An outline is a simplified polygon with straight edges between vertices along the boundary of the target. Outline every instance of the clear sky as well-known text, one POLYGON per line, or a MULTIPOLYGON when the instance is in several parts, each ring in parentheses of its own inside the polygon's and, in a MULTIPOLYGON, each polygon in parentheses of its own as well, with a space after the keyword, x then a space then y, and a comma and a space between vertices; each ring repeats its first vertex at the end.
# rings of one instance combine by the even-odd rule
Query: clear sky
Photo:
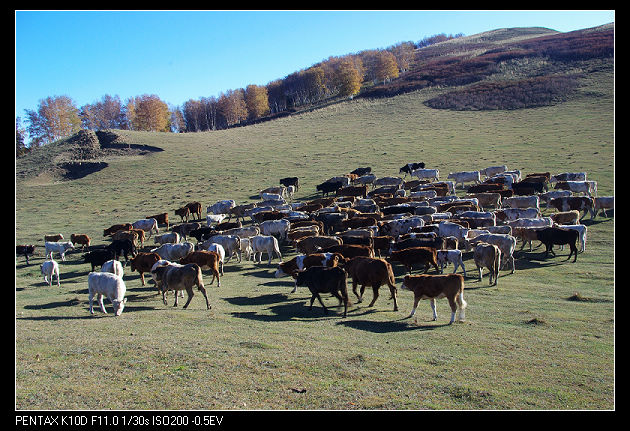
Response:
POLYGON ((73 99, 77 107, 98 101, 105 95, 119 96, 123 104, 127 98, 147 94, 155 94, 168 104, 180 107, 186 100, 214 96, 252 84, 265 85, 330 57, 387 47, 403 41, 417 42, 426 37, 442 33, 471 35, 500 28, 523 27, 543 27, 566 32, 614 22, 615 10, 469 11, 364 10, 330 11, 80 11, 15 10, 15 115, 25 119, 24 109, 37 110, 39 101, 47 97, 66 95, 73 99))

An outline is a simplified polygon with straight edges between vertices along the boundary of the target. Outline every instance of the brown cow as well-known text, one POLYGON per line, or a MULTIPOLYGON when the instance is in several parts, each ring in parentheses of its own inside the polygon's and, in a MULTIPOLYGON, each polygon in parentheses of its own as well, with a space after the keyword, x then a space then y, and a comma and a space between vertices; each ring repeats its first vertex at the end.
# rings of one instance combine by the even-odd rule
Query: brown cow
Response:
POLYGON ((153 218, 157 220, 158 225, 162 224, 165 225, 167 230, 169 229, 169 222, 168 213, 166 212, 162 213, 151 216, 147 216, 146 219, 153 218))
POLYGON ((435 248, 427 247, 412 247, 390 252, 390 261, 402 263, 411 275, 412 265, 417 264, 424 265, 424 273, 428 271, 430 265, 434 266, 437 272, 440 272, 437 265, 437 251, 435 248))
POLYGON ((123 224, 116 224, 104 230, 103 236, 109 236, 119 231, 129 231, 134 227, 129 223, 125 223, 123 224))
POLYGON ((481 283, 483 269, 485 266, 489 271, 489 285, 493 285, 492 281, 494 278, 494 285, 498 285, 498 280, 501 257, 501 251, 496 245, 483 242, 479 242, 475 247, 473 255, 473 259, 478 270, 479 276, 479 280, 481 283))
POLYGON ((184 222, 188 222, 190 215, 190 209, 187 207, 183 207, 179 208, 174 211, 175 215, 177 215, 181 217, 182 223, 184 222))
POLYGON ((220 287, 220 282, 219 265, 220 257, 218 253, 211 251, 199 250, 201 251, 193 251, 178 261, 181 264, 189 264, 193 263, 198 265, 202 270, 209 269, 213 274, 213 278, 209 284, 212 285, 216 276, 217 282, 217 287, 220 287))
MULTIPOLYGON (((180 266, 174 266, 170 265, 157 267, 151 272, 156 275, 157 284, 161 289, 163 296, 163 302, 167 306, 166 293, 169 289, 175 292, 182 290, 186 290, 188 297, 187 301, 183 308, 187 308, 194 294, 192 288, 195 284, 204 296, 208 310, 211 308, 207 296, 205 288, 203 283, 202 272, 199 266, 193 263, 180 266)), ((178 306, 178 296, 176 293, 175 298, 174 306, 178 306)))
POLYGON ((342 240, 336 236, 328 236, 320 235, 318 236, 312 236, 304 238, 298 240, 295 245, 296 249, 299 253, 307 254, 311 254, 316 252, 320 249, 325 249, 329 247, 342 244, 342 240))
POLYGON ((46 242, 58 242, 64 239, 62 234, 54 234, 52 235, 45 235, 44 240, 46 242))
POLYGON ((324 252, 339 253, 348 259, 359 256, 366 257, 374 258, 374 253, 373 248, 369 246, 349 244, 341 244, 333 246, 324 248, 317 251, 324 252))
POLYGON ((77 244, 81 244, 83 250, 84 249, 90 246, 91 239, 90 238, 87 234, 71 234, 71 242, 76 245, 77 244))
POLYGON ((152 267, 155 263, 162 258, 156 253, 149 252, 151 253, 139 252, 134 258, 130 259, 131 265, 131 271, 137 271, 140 273, 142 285, 143 286, 145 285, 144 272, 150 272, 152 267))
POLYGON ((341 264, 353 281, 353 285, 352 289, 357 298, 360 303, 367 284, 373 287, 373 298, 368 307, 372 307, 379 295, 378 290, 381 285, 386 284, 389 286, 391 297, 394 301, 394 311, 398 311, 397 298, 397 292, 395 284, 395 279, 391 265, 383 259, 359 256, 351 259, 345 259, 341 264), (359 284, 361 285, 360 296, 356 289, 359 284))
MULTIPOLYGON (((467 304, 463 297, 464 289, 464 277, 460 274, 434 275, 426 275, 405 275, 401 288, 413 291, 414 295, 414 303, 413 308, 409 317, 414 317, 418 303, 422 299, 430 299, 433 315, 433 321, 437 320, 436 303, 436 299, 447 297, 452 311, 451 318, 449 324, 454 322, 457 309, 459 308, 459 321, 465 320, 465 310, 467 304)), ((417 323, 417 316, 414 321, 417 323)))
POLYGON ((200 202, 193 202, 185 204, 185 207, 189 208, 190 214, 192 218, 193 215, 197 217, 198 220, 201 220, 202 214, 202 206, 200 202))

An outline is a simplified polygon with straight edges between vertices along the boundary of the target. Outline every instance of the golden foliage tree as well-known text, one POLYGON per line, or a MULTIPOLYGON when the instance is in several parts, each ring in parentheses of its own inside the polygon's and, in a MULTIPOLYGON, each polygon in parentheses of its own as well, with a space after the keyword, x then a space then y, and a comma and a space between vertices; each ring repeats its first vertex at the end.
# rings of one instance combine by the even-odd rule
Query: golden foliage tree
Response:
POLYGON ((337 85, 339 96, 352 96, 358 93, 361 87, 362 79, 354 61, 350 58, 342 58, 337 65, 336 71, 337 85))
POLYGON ((27 128, 28 133, 32 140, 31 145, 36 146, 52 142, 61 138, 69 136, 77 132, 81 129, 81 121, 79 115, 79 111, 70 97, 66 96, 54 96, 39 101, 38 111, 26 110, 26 120, 29 124, 27 128))
POLYGON ((223 118, 228 127, 247 119, 247 107, 245 101, 243 89, 239 89, 235 90, 228 90, 226 94, 221 94, 218 100, 217 110, 223 118))
POLYGON ((119 96, 115 96, 105 95, 100 101, 82 106, 79 114, 84 128, 92 130, 117 129, 125 129, 127 125, 126 119, 122 104, 119 96))
POLYGON ((270 110, 267 91, 267 88, 263 86, 252 85, 248 85, 245 90, 244 96, 249 119, 256 119, 268 114, 270 110))
POLYGON ((170 131, 170 120, 171 114, 167 104, 160 99, 157 95, 148 95, 146 94, 128 99, 126 106, 126 113, 128 121, 132 130, 166 132, 170 131))

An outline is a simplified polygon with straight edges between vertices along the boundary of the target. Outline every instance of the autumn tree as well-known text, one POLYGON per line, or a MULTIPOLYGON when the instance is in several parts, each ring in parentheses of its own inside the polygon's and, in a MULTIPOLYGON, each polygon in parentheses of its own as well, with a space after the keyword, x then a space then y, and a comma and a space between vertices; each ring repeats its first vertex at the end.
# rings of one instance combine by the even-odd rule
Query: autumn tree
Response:
POLYGON ((388 49, 395 57, 399 69, 402 73, 411 69, 414 56, 415 44, 410 41, 406 42, 402 42, 394 45, 388 48, 388 49))
POLYGON ((79 117, 79 112, 71 98, 67 96, 54 96, 39 101, 38 111, 25 110, 28 124, 27 129, 28 133, 32 140, 32 145, 36 146, 49 143, 71 135, 77 132, 81 129, 81 121, 79 117))
POLYGON ((267 90, 265 86, 248 85, 245 90, 244 96, 249 119, 256 119, 268 114, 270 111, 267 90))
POLYGON ((29 152, 29 148, 26 145, 26 129, 22 126, 20 117, 16 117, 16 129, 15 133, 16 145, 16 156, 20 156, 25 154, 29 152))
POLYGON ((161 100, 157 95, 145 95, 128 99, 126 106, 128 121, 132 130, 149 131, 157 131, 166 132, 170 131, 170 120, 171 114, 167 104, 161 100))
POLYGON ((228 90, 226 94, 221 94, 218 100, 218 104, 217 109, 223 120, 225 127, 229 127, 242 121, 247 119, 247 107, 245 101, 243 89, 238 89, 236 90, 228 90))
POLYGON ((91 104, 87 104, 81 107, 79 115, 81 119, 84 128, 92 130, 119 129, 127 129, 127 124, 125 112, 119 96, 115 96, 105 95, 101 100, 91 104))
POLYGON ((362 80, 358 68, 352 58, 343 58, 337 65, 335 72, 336 82, 339 96, 353 96, 358 93, 361 87, 362 80))

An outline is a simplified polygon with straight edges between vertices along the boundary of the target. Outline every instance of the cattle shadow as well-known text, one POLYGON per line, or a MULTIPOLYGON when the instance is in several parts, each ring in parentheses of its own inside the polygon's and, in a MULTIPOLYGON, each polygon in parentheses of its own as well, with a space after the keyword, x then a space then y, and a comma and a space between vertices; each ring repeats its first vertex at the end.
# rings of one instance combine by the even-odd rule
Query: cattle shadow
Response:
POLYGON ((420 324, 412 324, 405 321, 410 318, 405 316, 405 318, 389 321, 378 322, 378 321, 350 319, 339 322, 336 325, 345 326, 354 329, 380 334, 413 331, 425 331, 438 329, 443 327, 450 326, 450 324, 436 324, 430 325, 420 324))

